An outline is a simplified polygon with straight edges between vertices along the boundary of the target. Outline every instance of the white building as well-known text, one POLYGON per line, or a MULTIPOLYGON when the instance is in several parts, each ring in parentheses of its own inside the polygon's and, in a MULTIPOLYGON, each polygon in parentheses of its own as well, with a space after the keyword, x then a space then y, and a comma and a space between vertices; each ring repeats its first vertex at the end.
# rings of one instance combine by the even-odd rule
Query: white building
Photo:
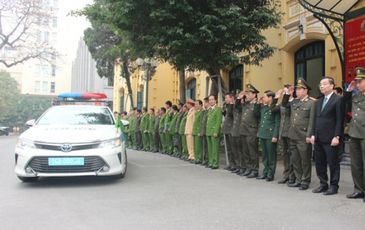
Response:
MULTIPOLYGON (((42 18, 42 16, 32 28, 26 38, 33 39, 36 43, 43 44, 48 47, 52 47, 60 55, 48 55, 47 60, 31 59, 23 64, 19 64, 5 70, 7 71, 18 81, 20 90, 22 94, 45 95, 55 95, 61 92, 68 91, 70 90, 70 86, 67 82, 67 72, 60 48, 58 43, 60 38, 58 37, 59 15, 58 0, 42 0, 42 8, 49 16, 42 18)), ((3 55, 11 55, 12 50, 2 50, 3 55)), ((2 65, 0 68, 4 68, 2 65)))

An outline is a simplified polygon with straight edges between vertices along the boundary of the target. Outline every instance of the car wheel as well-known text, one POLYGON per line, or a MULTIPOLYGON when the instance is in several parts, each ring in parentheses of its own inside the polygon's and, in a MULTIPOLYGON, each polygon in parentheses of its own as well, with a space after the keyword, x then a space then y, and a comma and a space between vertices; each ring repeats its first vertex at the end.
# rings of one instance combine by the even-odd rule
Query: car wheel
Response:
POLYGON ((116 175, 117 180, 118 179, 120 179, 124 178, 127 172, 127 156, 126 151, 125 149, 123 155, 124 161, 122 161, 123 165, 123 170, 120 174, 116 175))
POLYGON ((18 176, 18 177, 22 182, 26 183, 30 183, 38 181, 38 177, 24 177, 18 176))

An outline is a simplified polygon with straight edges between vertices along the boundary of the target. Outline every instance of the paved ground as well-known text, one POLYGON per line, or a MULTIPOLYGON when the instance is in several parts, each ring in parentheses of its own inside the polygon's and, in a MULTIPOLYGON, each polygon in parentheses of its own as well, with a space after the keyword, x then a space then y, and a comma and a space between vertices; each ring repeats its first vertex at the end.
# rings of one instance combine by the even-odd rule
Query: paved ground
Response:
MULTIPOLYGON (((211 170, 163 155, 143 152, 128 151, 129 162, 127 177, 122 180, 99 178, 44 179, 34 184, 20 183, 13 173, 13 151, 17 137, 0 137, 0 161, 3 165, 0 169, 1 192, 0 201, 0 230, 67 229, 77 230, 110 229, 210 229, 356 229, 363 230, 365 223, 365 204, 360 200, 347 200, 345 194, 352 191, 352 183, 349 170, 343 168, 339 194, 331 197, 316 194, 312 194, 310 190, 302 192, 273 182, 269 183, 252 179, 244 179, 222 170, 211 170)), ((314 179, 311 187, 318 186, 318 180, 314 179)))

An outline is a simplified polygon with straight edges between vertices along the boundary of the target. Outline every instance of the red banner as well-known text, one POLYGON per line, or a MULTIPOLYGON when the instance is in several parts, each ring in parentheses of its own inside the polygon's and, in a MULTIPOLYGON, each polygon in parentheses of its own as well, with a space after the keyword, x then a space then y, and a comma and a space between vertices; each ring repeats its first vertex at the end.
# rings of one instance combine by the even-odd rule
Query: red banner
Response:
POLYGON ((365 67, 365 14, 363 16, 356 18, 345 23, 345 60, 346 82, 348 83, 352 81, 355 75, 355 67, 365 67))

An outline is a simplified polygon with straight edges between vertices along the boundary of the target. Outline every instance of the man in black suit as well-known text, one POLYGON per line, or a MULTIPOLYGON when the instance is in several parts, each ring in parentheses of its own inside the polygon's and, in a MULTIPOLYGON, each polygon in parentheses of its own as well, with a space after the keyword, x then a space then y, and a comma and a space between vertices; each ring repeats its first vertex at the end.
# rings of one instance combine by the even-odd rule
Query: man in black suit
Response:
POLYGON ((333 77, 324 77, 320 82, 320 91, 324 96, 318 100, 317 100, 315 108, 315 123, 312 135, 311 142, 314 143, 314 156, 317 175, 320 180, 320 186, 312 191, 314 193, 322 193, 325 195, 332 195, 337 193, 340 174, 340 167, 339 148, 343 131, 343 115, 344 113, 342 105, 342 97, 337 95, 334 92, 335 83, 333 77), (328 185, 327 164, 328 164, 330 171, 330 186, 328 185))

